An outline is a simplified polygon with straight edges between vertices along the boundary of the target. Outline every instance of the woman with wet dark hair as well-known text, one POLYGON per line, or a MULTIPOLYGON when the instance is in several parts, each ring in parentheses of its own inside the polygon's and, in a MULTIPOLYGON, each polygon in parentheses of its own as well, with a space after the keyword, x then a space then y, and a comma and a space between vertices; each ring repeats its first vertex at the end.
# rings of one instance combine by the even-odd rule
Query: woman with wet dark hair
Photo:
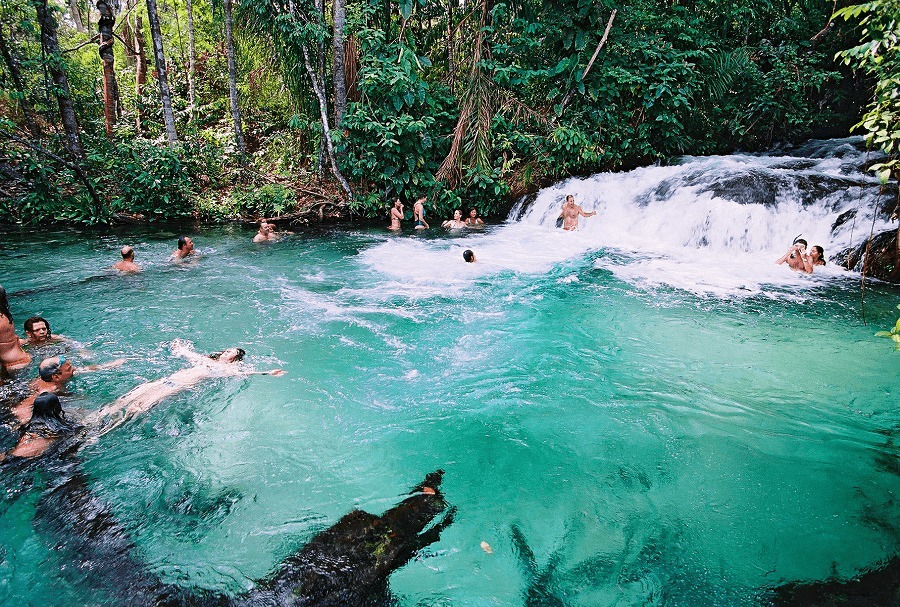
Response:
POLYGON ((31 356, 22 349, 19 338, 16 334, 12 316, 10 311, 6 292, 4 288, 0 285, 0 362, 5 369, 10 372, 19 370, 31 363, 31 356))
POLYGON ((15 447, 5 455, 26 458, 35 457, 42 454, 55 442, 60 439, 71 435, 80 427, 66 418, 57 395, 50 392, 43 392, 34 399, 31 420, 22 428, 20 439, 15 447))
POLYGON ((826 262, 824 258, 824 248, 818 245, 813 245, 810 251, 810 255, 809 256, 812 266, 825 266, 826 262))

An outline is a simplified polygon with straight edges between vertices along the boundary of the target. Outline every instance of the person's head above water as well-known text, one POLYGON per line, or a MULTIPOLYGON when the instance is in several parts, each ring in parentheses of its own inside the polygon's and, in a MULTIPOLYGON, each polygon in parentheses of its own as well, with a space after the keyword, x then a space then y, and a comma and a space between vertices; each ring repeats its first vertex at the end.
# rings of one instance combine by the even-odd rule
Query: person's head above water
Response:
POLYGON ((40 316, 27 318, 23 325, 24 330, 30 342, 35 343, 39 343, 51 339, 52 335, 51 329, 48 321, 40 316))
POLYGON ((51 436, 57 436, 72 431, 75 427, 73 423, 66 418, 57 395, 50 392, 42 392, 34 399, 31 417, 27 425, 23 429, 23 433, 51 436))
POLYGON ((824 249, 819 245, 813 245, 810 251, 810 255, 812 258, 814 265, 826 265, 826 262, 824 258, 824 249))
POLYGON ((121 248, 121 254, 123 261, 133 261, 135 253, 133 247, 127 245, 121 248))
POLYGON ((469 263, 473 263, 476 261, 476 257, 473 251, 468 249, 463 252, 463 258, 465 262, 469 263))
POLYGON ((220 352, 210 354, 209 357, 214 360, 225 363, 238 362, 242 360, 246 353, 242 348, 234 347, 220 352))
POLYGON ((65 355, 44 359, 39 366, 39 375, 41 379, 46 382, 59 383, 65 382, 73 376, 75 372, 74 366, 66 360, 65 355))
POLYGON ((793 244, 796 245, 802 245, 804 249, 808 247, 808 244, 806 240, 802 238, 798 238, 794 240, 793 244))
POLYGON ((574 203, 574 196, 570 194, 566 196, 565 201, 567 204, 572 203, 574 203))
POLYGON ((191 238, 186 236, 180 236, 177 243, 177 247, 179 251, 185 252, 189 252, 193 250, 193 243, 191 238))

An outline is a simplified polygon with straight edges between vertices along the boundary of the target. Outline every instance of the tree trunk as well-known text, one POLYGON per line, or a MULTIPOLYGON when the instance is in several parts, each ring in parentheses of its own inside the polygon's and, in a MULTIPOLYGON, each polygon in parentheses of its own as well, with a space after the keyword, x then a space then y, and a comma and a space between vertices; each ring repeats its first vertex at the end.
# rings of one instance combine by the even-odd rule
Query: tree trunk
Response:
POLYGON ((188 24, 189 58, 188 75, 187 73, 188 85, 189 107, 189 113, 191 120, 195 120, 195 87, 194 83, 195 67, 195 42, 193 13, 192 0, 186 0, 186 8, 188 24))
POLYGON ((347 103, 345 73, 345 54, 344 41, 345 9, 344 0, 333 0, 333 41, 334 63, 333 67, 334 73, 334 127, 339 128, 345 112, 347 103))
POLYGON ((99 39, 99 46, 98 50, 103 66, 103 90, 105 127, 107 136, 112 138, 117 116, 117 86, 115 81, 114 62, 114 41, 113 30, 115 23, 115 16, 114 9, 107 0, 98 0, 96 5, 100 16, 98 23, 99 39))
POLYGON ((448 23, 447 50, 448 72, 448 81, 451 95, 454 91, 456 67, 455 56, 455 28, 453 22, 453 4, 458 0, 448 0, 448 23))
POLYGON ((243 156, 246 152, 246 148, 242 130, 241 118, 238 100, 238 94, 236 84, 236 74, 235 57, 232 30, 232 0, 224 0, 226 46, 229 77, 230 100, 234 127, 236 147, 239 153, 243 156))
POLYGON ((33 107, 25 91, 18 62, 12 55, 9 50, 4 39, 2 29, 0 29, 0 52, 11 77, 18 96, 25 123, 33 139, 40 141, 42 134, 36 120, 33 107))
POLYGON ((41 32, 41 41, 43 49, 47 56, 47 68, 53 82, 61 119, 66 138, 66 147, 73 157, 79 160, 84 160, 84 153, 80 135, 80 129, 75 112, 67 77, 63 67, 63 62, 58 42, 55 19, 48 8, 47 0, 33 0, 41 32))
POLYGON ((68 6, 69 8, 69 12, 75 24, 77 32, 84 33, 88 31, 82 20, 80 10, 78 6, 77 0, 69 0, 68 6))
POLYGON ((348 200, 353 198, 352 190, 340 171, 335 158, 329 127, 327 107, 323 90, 310 63, 307 47, 303 45, 304 64, 319 103, 321 121, 323 129, 323 136, 326 142, 327 150, 333 174, 347 194, 348 200))
POLYGON ((138 134, 142 134, 142 121, 145 119, 143 107, 143 87, 147 80, 147 61, 144 36, 142 26, 142 17, 136 14, 134 17, 133 34, 133 44, 135 52, 136 63, 135 80, 135 92, 138 109, 136 113, 136 130, 138 134))
MULTIPOLYGON (((324 179, 324 168, 326 149, 326 145, 324 136, 320 138, 317 157, 317 177, 320 182, 324 179)), ((320 82, 325 82, 325 60, 324 39, 320 38, 318 44, 317 71, 318 77, 320 82)), ((324 0, 315 0, 318 23, 324 30, 325 24, 325 5, 324 0)))
POLYGON ((160 87, 160 94, 168 142, 172 144, 178 141, 171 100, 171 95, 167 80, 167 70, 157 9, 156 0, 146 0, 147 11, 150 28, 157 74, 160 87))

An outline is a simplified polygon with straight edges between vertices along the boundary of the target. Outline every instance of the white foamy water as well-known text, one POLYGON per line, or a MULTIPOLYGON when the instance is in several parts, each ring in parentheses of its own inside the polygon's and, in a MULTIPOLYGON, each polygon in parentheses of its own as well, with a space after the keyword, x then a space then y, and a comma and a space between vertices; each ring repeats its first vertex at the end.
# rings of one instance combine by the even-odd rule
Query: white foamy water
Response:
MULTIPOLYGON (((798 236, 824 248, 826 259, 864 240, 870 232, 875 206, 886 201, 880 197, 878 179, 860 171, 867 155, 857 149, 858 139, 812 142, 788 155, 736 155, 699 158, 687 157, 675 166, 639 168, 625 173, 602 173, 586 178, 572 178, 540 191, 533 200, 517 204, 505 225, 483 233, 471 233, 462 238, 429 240, 417 237, 393 237, 361 254, 362 262, 399 281, 396 286, 411 293, 427 294, 436 289, 450 295, 475 278, 483 278, 503 272, 544 274, 566 261, 599 251, 594 266, 612 271, 617 277, 641 287, 669 286, 699 294, 723 297, 763 294, 792 295, 846 273, 834 263, 816 269, 811 277, 774 264, 798 236), (596 217, 581 218, 579 231, 565 232, 554 226, 566 194, 572 194, 586 212, 597 211, 596 217), (461 253, 468 248, 476 252, 476 264, 464 264, 461 253)), ((881 214, 874 223, 876 233, 891 226, 881 214)))

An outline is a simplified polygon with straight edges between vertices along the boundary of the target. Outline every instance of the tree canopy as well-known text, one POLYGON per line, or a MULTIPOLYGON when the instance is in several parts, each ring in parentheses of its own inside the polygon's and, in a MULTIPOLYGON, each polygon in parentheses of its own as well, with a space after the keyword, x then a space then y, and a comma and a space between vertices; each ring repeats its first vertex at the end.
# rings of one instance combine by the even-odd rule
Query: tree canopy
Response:
POLYGON ((883 0, 841 8, 832 0, 558 0, 223 0, 98 0, 6 0, 0 9, 0 214, 13 221, 103 222, 120 213, 155 218, 346 214, 384 217, 390 201, 427 195, 438 213, 468 205, 487 215, 503 212, 514 198, 566 176, 627 167, 682 155, 762 149, 781 141, 846 134, 856 122, 890 158, 881 171, 895 167, 898 138, 897 28, 900 0, 883 0))

